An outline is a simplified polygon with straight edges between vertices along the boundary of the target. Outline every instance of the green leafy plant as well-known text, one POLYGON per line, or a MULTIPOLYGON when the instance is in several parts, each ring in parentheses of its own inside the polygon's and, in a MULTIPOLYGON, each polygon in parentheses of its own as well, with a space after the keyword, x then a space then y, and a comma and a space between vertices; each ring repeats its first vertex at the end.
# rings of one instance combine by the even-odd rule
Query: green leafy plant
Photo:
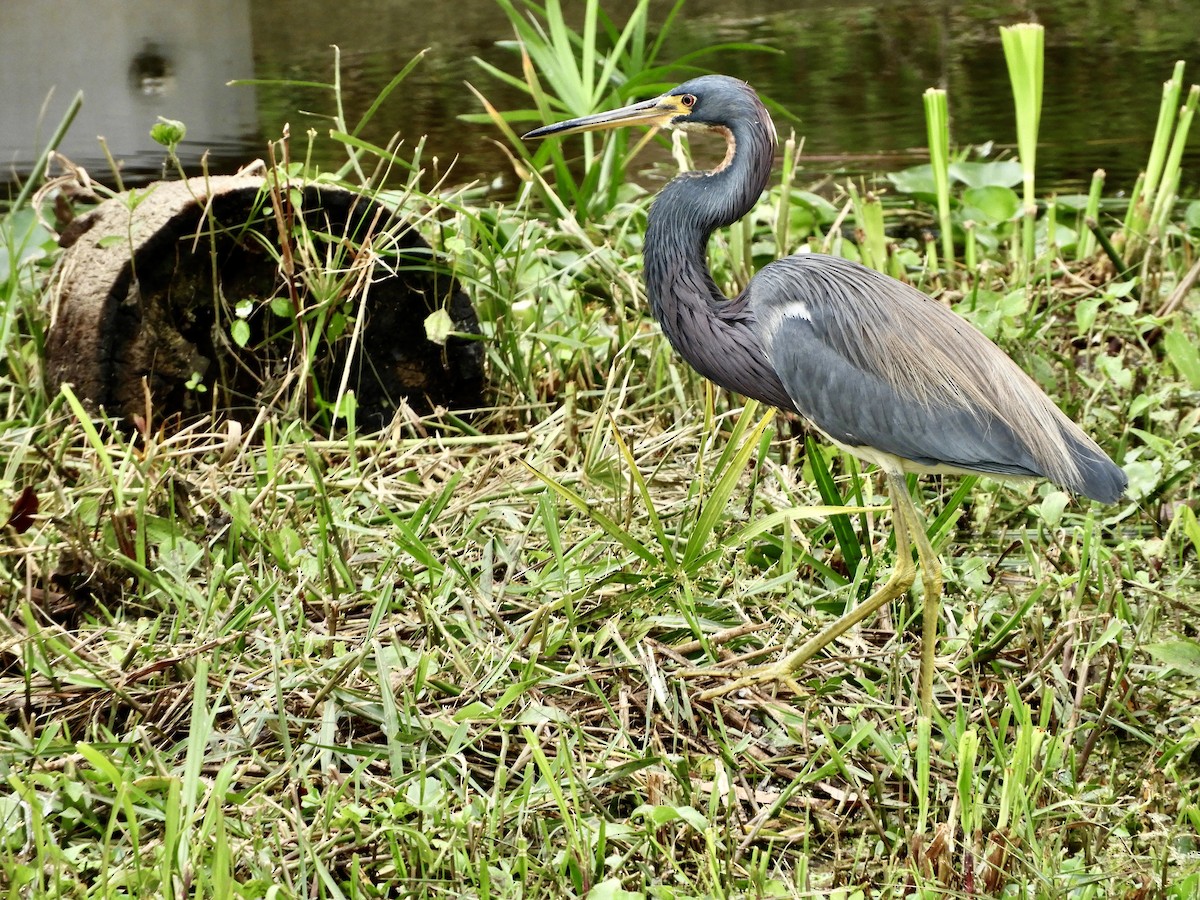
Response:
POLYGON ((1179 106, 1183 85, 1184 61, 1178 61, 1171 77, 1164 84, 1157 125, 1147 164, 1129 205, 1123 230, 1125 237, 1125 258, 1127 262, 1138 262, 1147 247, 1162 236, 1179 190, 1181 161, 1195 111, 1200 98, 1200 86, 1192 85, 1183 106, 1179 106))
POLYGON ((160 116, 158 122, 150 129, 150 136, 157 143, 166 148, 168 157, 164 163, 164 177, 166 168, 170 167, 177 173, 183 176, 183 168, 177 154, 179 145, 183 142, 186 136, 186 125, 179 120, 169 119, 160 116))
POLYGON ((519 78, 477 57, 475 61, 489 76, 525 94, 533 105, 526 109, 499 111, 476 89, 487 113, 463 117, 468 121, 493 123, 502 130, 508 148, 531 178, 542 200, 565 216, 570 209, 584 212, 591 219, 609 212, 627 190, 627 165, 645 139, 622 128, 602 136, 582 134, 583 157, 581 166, 568 161, 575 152, 558 142, 542 142, 532 147, 519 138, 520 132, 556 119, 576 117, 615 107, 672 86, 668 78, 685 72, 705 55, 728 50, 763 51, 760 45, 725 43, 684 56, 666 65, 661 60, 663 47, 685 0, 676 0, 651 37, 649 0, 639 0, 622 26, 614 22, 599 0, 585 0, 583 29, 576 33, 567 23, 561 0, 547 0, 544 5, 528 0, 497 0, 517 34, 513 49, 520 53, 521 71, 519 78), (548 165, 550 174, 545 185, 540 174, 548 165))

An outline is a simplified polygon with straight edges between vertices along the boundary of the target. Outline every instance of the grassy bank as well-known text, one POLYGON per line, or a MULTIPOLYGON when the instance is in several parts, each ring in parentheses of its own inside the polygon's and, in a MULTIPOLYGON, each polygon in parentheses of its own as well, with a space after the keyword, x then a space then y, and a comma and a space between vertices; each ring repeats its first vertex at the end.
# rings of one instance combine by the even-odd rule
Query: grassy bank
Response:
MULTIPOLYGON (((647 315, 639 258, 647 205, 635 134, 585 146, 586 170, 555 146, 511 147, 525 186, 511 202, 423 185, 416 171, 400 196, 423 211, 424 232, 471 295, 485 336, 491 405, 468 416, 402 417, 380 434, 329 432, 267 408, 246 428, 208 419, 184 428, 109 429, 40 382, 48 312, 41 299, 59 251, 27 202, 8 208, 0 225, 0 518, 8 520, 0 550, 0 884, 11 896, 482 897, 968 896, 1189 898, 1200 893, 1200 647, 1197 643, 1200 318, 1187 278, 1196 263, 1200 206, 1162 198, 1172 182, 1170 128, 1149 190, 1102 202, 1021 194, 1033 175, 966 158, 893 176, 887 207, 861 186, 811 194, 790 144, 777 182, 750 218, 712 241, 714 276, 732 294, 762 262, 801 247, 867 257, 941 298, 999 342, 1130 474, 1129 499, 1111 508, 1073 501, 1051 486, 923 478, 916 488, 947 570, 933 728, 918 729, 915 704, 920 600, 914 597, 851 633, 799 674, 800 694, 768 688, 702 701, 728 670, 773 657, 871 591, 893 562, 877 478, 788 420, 716 391, 678 361, 647 315), (892 224, 931 225, 938 214, 954 245, 892 224)), ((587 57, 573 105, 562 101, 576 56, 530 31, 530 110, 509 116, 502 130, 618 100, 606 57, 587 57)), ((644 74, 625 89, 644 92, 664 76, 636 19, 620 45, 644 74)), ((353 123, 338 123, 352 161, 341 174, 369 192, 382 152, 352 140, 353 123)))

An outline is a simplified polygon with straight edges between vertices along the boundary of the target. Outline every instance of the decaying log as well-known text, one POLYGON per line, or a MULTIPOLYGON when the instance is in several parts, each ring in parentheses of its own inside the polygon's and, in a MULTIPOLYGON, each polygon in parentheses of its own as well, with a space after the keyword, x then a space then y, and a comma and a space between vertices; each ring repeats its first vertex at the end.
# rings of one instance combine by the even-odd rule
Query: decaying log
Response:
POLYGON ((127 421, 216 413, 251 419, 264 404, 284 414, 310 415, 321 410, 317 398, 332 403, 343 383, 355 392, 359 427, 384 427, 402 400, 419 413, 441 406, 462 409, 481 406, 483 375, 481 344, 453 335, 442 345, 429 340, 423 323, 432 311, 445 308, 457 333, 479 334, 471 302, 415 230, 380 204, 341 188, 311 183, 283 187, 255 174, 162 182, 106 201, 71 224, 61 238, 65 250, 52 283, 46 378, 53 394, 66 382, 89 403, 127 421))

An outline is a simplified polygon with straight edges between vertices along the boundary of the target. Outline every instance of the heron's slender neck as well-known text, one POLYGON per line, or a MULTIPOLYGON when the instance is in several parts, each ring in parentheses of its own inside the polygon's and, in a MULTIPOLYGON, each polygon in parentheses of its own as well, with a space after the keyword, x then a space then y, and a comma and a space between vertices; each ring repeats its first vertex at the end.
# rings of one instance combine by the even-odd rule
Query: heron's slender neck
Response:
POLYGON ((672 345, 702 375, 728 389, 785 409, 795 408, 773 369, 767 365, 744 297, 729 301, 716 285, 708 269, 706 253, 709 238, 716 229, 735 223, 754 206, 769 181, 775 146, 775 130, 765 109, 759 108, 759 116, 739 121, 725 129, 730 148, 724 162, 712 172, 690 172, 673 179, 656 198, 650 211, 644 253, 646 288, 652 311, 672 345))

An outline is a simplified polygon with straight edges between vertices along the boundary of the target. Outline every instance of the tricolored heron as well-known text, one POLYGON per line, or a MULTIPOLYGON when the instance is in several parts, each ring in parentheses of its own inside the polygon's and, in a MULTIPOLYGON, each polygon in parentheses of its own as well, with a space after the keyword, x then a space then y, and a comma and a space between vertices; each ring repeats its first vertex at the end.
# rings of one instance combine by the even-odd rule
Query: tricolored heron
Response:
POLYGON ((793 675, 814 654, 883 605, 907 592, 916 579, 910 537, 921 564, 924 590, 920 701, 922 714, 931 714, 935 645, 942 590, 941 567, 904 478, 906 472, 980 473, 1001 478, 1044 477, 1068 490, 1110 504, 1125 491, 1127 477, 1002 350, 964 320, 913 287, 849 260, 817 254, 796 254, 767 264, 735 299, 724 298, 707 268, 706 247, 711 233, 745 216, 759 198, 770 176, 776 142, 774 123, 752 87, 728 76, 710 75, 693 79, 651 100, 535 129, 526 139, 638 124, 714 132, 727 140, 727 156, 713 171, 683 173, 665 186, 652 204, 644 246, 645 282, 652 311, 672 345, 697 371, 720 386, 802 416, 839 447, 883 469, 892 503, 897 562, 888 580, 866 600, 776 664, 756 668, 713 694, 764 681, 794 682, 793 675))

